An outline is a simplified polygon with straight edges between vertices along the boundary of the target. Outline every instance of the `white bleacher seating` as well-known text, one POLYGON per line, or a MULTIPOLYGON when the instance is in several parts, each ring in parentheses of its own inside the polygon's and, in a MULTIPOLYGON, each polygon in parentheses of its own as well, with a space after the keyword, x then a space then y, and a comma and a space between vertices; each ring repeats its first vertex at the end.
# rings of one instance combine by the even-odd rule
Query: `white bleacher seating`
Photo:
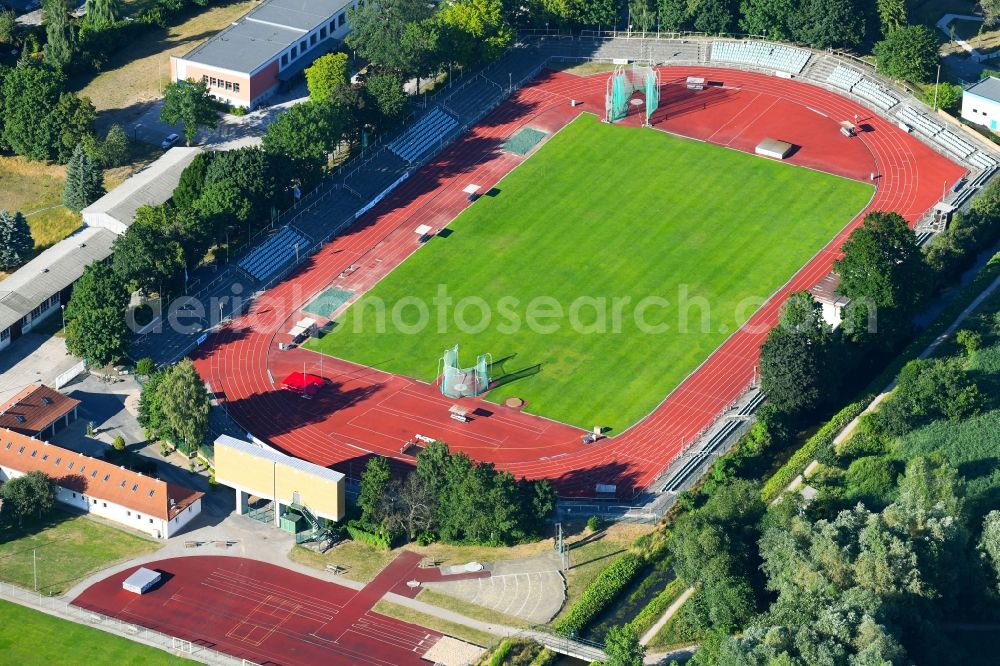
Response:
POLYGON ((974 166, 980 169, 987 170, 995 169, 997 166, 996 160, 989 156, 981 152, 977 151, 968 159, 974 166))
POLYGON ((750 65, 762 68, 782 71, 794 74, 800 74, 811 56, 809 51, 771 42, 749 41, 712 41, 710 59, 719 62, 729 62, 750 65))
POLYGON ((401 158, 411 163, 417 161, 441 140, 441 137, 449 132, 457 125, 457 121, 450 115, 439 108, 434 108, 398 138, 389 145, 389 149, 401 158))
POLYGON ((945 130, 936 136, 935 140, 941 145, 951 152, 963 158, 968 158, 975 150, 975 148, 952 132, 945 130))
POLYGON ((944 128, 940 125, 924 116, 908 106, 903 106, 897 114, 898 117, 916 130, 929 137, 933 137, 940 133, 944 128))
POLYGON ((877 84, 867 79, 862 79, 853 87, 852 92, 874 104, 884 110, 888 110, 900 102, 898 99, 886 91, 877 84))
POLYGON ((306 239, 291 227, 286 226, 240 261, 239 267, 259 281, 264 282, 276 271, 296 257, 296 244, 298 244, 298 252, 304 252, 308 245, 306 239))
POLYGON ((838 64, 828 77, 827 82, 840 88, 847 90, 851 90, 863 78, 863 74, 851 68, 838 64))

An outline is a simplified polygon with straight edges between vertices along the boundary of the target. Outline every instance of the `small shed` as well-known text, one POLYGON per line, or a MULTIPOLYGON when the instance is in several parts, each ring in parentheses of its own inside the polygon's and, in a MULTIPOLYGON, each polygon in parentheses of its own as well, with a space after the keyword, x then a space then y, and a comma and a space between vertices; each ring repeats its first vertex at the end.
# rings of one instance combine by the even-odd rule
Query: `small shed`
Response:
POLYGON ((124 590, 137 594, 143 594, 161 581, 162 577, 160 572, 141 567, 123 581, 122 586, 124 590))

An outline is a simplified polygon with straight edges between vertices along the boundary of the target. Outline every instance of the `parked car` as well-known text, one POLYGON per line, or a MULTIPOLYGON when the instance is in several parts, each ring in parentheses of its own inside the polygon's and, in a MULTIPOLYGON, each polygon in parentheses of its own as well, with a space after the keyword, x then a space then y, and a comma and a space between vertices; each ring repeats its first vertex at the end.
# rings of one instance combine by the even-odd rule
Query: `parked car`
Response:
POLYGON ((180 139, 179 135, 175 133, 170 133, 164 140, 161 144, 161 148, 167 149, 174 145, 180 139))

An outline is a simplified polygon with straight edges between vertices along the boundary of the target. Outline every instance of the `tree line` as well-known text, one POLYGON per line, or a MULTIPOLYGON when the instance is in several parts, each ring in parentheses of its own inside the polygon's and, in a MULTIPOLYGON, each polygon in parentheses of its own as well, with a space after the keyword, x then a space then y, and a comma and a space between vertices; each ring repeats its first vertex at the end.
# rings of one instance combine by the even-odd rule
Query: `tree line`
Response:
POLYGON ((783 307, 777 326, 770 332, 760 352, 761 385, 771 404, 792 423, 798 423, 863 385, 882 364, 878 361, 903 346, 914 329, 914 321, 929 297, 950 283, 974 261, 977 252, 992 245, 1000 236, 1000 183, 991 182, 966 211, 958 213, 948 229, 922 248, 917 245, 916 237, 899 214, 875 211, 867 215, 862 225, 851 233, 843 248, 844 255, 833 268, 841 278, 837 293, 850 299, 836 334, 823 319, 820 306, 809 292, 793 293, 783 307))
POLYGON ((398 536, 424 544, 439 540, 448 543, 481 544, 496 546, 511 545, 539 538, 547 533, 549 520, 555 508, 555 492, 547 480, 530 481, 496 469, 492 463, 476 463, 462 452, 452 453, 443 442, 432 442, 418 454, 414 471, 393 478, 386 458, 374 457, 369 460, 362 475, 357 505, 361 515, 349 523, 363 530, 377 534, 389 544, 398 536))

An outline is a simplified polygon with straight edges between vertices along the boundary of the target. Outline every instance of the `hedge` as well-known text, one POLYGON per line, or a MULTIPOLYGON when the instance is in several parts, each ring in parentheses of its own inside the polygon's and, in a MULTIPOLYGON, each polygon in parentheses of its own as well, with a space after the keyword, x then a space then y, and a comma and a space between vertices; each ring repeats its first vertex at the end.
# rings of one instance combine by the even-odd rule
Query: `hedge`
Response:
POLYGON ((558 656, 558 654, 547 647, 545 647, 533 660, 529 666, 550 666, 555 663, 558 656))
POLYGON ((786 487, 818 456, 823 455, 827 450, 832 448, 833 440, 851 421, 862 413, 874 396, 867 396, 862 399, 848 405, 830 419, 821 429, 805 442, 777 472, 764 483, 761 492, 762 501, 770 502, 783 492, 786 487))
POLYGON ((650 600, 648 604, 628 623, 636 632, 640 636, 650 629, 676 599, 680 597, 685 589, 685 584, 679 578, 674 578, 663 590, 650 600))
POLYGON ((574 635, 578 634, 602 612, 632 581, 640 571, 645 563, 644 559, 636 553, 627 552, 603 571, 598 576, 584 591, 580 598, 570 608, 568 613, 553 625, 556 631, 563 634, 574 635))
POLYGON ((510 641, 506 640, 501 643, 488 661, 488 666, 501 666, 504 662, 511 651, 512 645, 510 641))
POLYGON ((349 523, 345 527, 352 540, 358 541, 373 547, 388 550, 391 548, 391 541, 386 536, 372 533, 349 523))

